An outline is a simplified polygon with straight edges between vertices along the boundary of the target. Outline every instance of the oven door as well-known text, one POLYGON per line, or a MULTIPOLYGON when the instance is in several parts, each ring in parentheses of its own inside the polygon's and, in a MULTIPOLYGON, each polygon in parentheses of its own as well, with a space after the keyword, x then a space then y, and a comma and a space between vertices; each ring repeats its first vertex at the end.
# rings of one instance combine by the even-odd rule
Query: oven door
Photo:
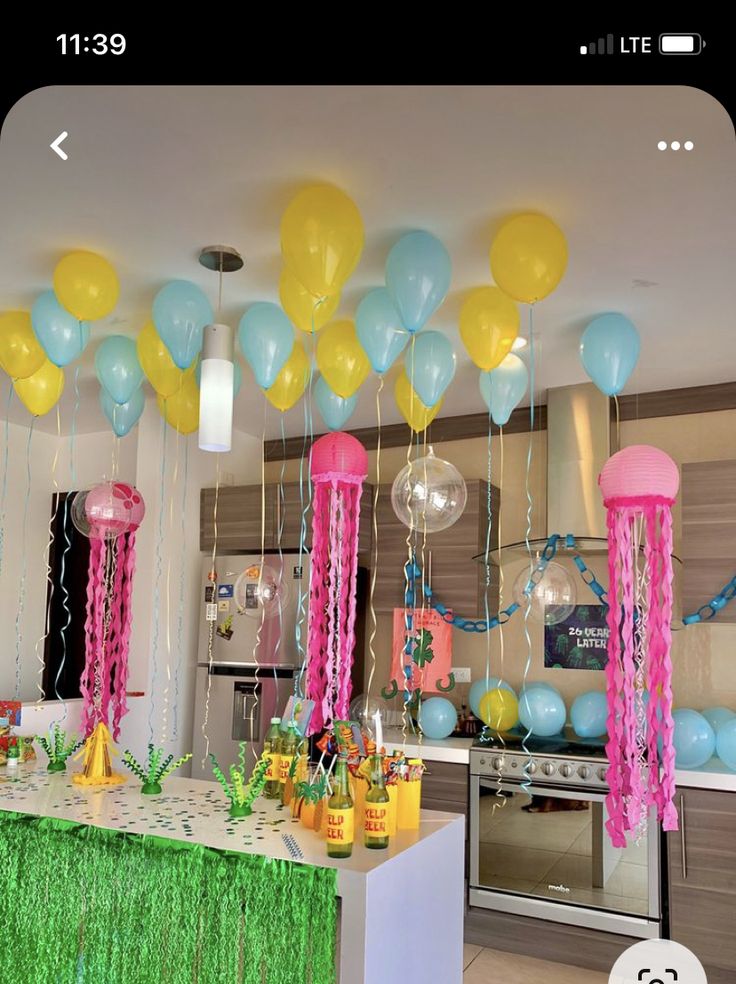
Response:
POLYGON ((659 935, 660 900, 659 893, 659 836, 657 823, 652 819, 638 843, 632 839, 623 850, 612 847, 606 829, 605 794, 533 785, 527 790, 515 784, 477 776, 471 776, 470 863, 470 904, 643 937, 659 935))

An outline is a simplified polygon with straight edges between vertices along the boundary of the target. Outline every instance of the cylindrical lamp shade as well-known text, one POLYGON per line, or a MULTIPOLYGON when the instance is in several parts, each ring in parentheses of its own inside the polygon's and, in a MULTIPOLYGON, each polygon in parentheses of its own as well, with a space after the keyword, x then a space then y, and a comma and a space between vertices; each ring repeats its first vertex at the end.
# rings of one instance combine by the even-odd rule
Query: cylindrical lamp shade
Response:
POLYGON ((234 385, 234 367, 232 359, 233 343, 233 331, 229 325, 213 324, 205 327, 203 340, 200 383, 199 449, 214 452, 227 452, 231 450, 234 385))

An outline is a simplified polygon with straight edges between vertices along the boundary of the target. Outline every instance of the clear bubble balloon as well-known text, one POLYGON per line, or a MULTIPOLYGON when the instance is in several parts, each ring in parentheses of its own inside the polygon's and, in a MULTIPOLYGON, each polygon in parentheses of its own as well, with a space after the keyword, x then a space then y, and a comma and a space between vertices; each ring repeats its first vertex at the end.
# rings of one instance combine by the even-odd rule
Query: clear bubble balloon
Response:
POLYGON ((349 707, 349 719, 359 723, 362 729, 371 739, 375 741, 375 715, 379 711, 384 731, 386 726, 387 703, 383 700, 361 694, 351 700, 349 707))
POLYGON ((237 579, 234 589, 234 596, 238 612, 257 619, 269 619, 279 615, 288 601, 288 583, 280 573, 267 564, 259 563, 246 568, 237 579))
POLYGON ((76 529, 85 536, 92 539, 112 540, 131 529, 131 505, 123 492, 121 483, 103 482, 88 490, 78 492, 73 499, 71 513, 72 521, 76 529))
POLYGON ((449 528, 459 519, 463 512, 467 501, 467 488, 462 475, 451 463, 435 456, 431 447, 427 455, 408 464, 399 472, 393 483, 391 494, 392 506, 396 515, 404 525, 420 532, 434 533, 449 528))
POLYGON ((530 605, 529 617, 540 624, 555 625, 567 619, 573 612, 577 598, 576 584, 568 571, 558 563, 549 561, 541 578, 536 584, 530 585, 530 569, 525 566, 516 579, 513 589, 514 599, 523 611, 530 605))

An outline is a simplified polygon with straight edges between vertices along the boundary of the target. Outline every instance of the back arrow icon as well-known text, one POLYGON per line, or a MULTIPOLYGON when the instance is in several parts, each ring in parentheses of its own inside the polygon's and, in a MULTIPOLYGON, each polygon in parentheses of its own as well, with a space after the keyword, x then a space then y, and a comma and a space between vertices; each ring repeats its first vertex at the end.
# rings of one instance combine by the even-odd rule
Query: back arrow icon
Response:
POLYGON ((64 161, 68 159, 68 155, 61 149, 60 145, 68 136, 68 131, 64 131, 50 144, 50 148, 64 161))

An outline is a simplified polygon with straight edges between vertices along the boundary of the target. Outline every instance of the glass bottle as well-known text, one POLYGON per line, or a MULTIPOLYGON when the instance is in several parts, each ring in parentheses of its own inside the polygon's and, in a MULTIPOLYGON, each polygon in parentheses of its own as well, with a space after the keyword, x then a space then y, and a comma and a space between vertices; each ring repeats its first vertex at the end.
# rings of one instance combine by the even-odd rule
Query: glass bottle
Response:
POLYGON ((280 796, 282 805, 288 805, 291 797, 286 793, 293 788, 293 782, 287 782, 292 763, 297 752, 298 738, 294 722, 290 722, 286 735, 281 738, 279 765, 280 796))
POLYGON ((7 766, 8 770, 13 770, 17 769, 20 759, 20 751, 17 737, 12 736, 9 740, 7 755, 7 766))
POLYGON ((266 799, 279 799, 281 794, 280 775, 280 746, 281 742, 280 731, 280 717, 273 717, 264 742, 264 754, 268 756, 269 764, 263 794, 266 799))
POLYGON ((377 849, 384 849, 388 847, 389 840, 388 827, 389 795, 385 786, 383 770, 383 755, 375 754, 370 757, 370 786, 365 795, 364 820, 364 844, 366 848, 377 849))
POLYGON ((354 836, 354 804, 350 792, 347 755, 340 754, 333 783, 333 791, 328 801, 327 808, 327 856, 335 858, 346 858, 351 856, 352 852, 354 836))

